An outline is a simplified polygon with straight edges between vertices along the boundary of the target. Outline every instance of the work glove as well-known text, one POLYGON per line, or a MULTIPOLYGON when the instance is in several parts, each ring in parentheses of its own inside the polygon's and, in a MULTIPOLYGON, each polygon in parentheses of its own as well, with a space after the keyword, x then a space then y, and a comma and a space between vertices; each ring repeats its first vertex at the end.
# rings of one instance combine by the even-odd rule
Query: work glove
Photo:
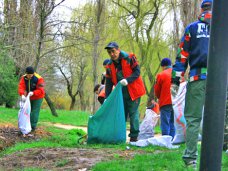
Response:
POLYGON ((33 92, 29 92, 28 95, 30 98, 34 93, 33 92))
POLYGON ((179 86, 175 84, 171 84, 171 94, 173 98, 175 98, 178 92, 179 86))
POLYGON ((128 83, 126 79, 123 79, 120 81, 121 85, 126 86, 128 85, 128 83))
POLYGON ((22 102, 25 102, 26 100, 26 98, 23 94, 21 97, 22 102))

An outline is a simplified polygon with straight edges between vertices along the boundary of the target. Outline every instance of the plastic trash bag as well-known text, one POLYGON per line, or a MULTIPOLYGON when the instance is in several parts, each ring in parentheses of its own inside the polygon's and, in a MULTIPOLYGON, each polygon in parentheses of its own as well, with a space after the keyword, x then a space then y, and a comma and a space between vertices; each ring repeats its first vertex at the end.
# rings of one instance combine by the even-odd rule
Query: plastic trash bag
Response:
POLYGON ((27 134, 31 132, 31 128, 30 117, 31 109, 30 98, 28 95, 25 102, 20 101, 20 109, 18 113, 18 127, 23 134, 27 134))
POLYGON ((183 143, 185 142, 186 128, 186 121, 184 115, 185 102, 186 88, 187 82, 182 82, 179 87, 178 91, 175 97, 172 97, 173 108, 174 112, 174 120, 175 132, 176 132, 173 140, 173 144, 178 144, 183 143))
POLYGON ((140 131, 138 137, 139 140, 146 139, 153 137, 154 137, 154 128, 156 125, 160 117, 160 115, 156 114, 153 110, 149 109, 146 109, 145 116, 143 120, 140 125, 139 130, 140 131))
POLYGON ((105 144, 107 143, 114 144, 121 143, 125 143, 126 141, 126 124, 125 120, 124 107, 122 91, 122 86, 119 82, 112 92, 102 105, 94 115, 90 116, 88 123, 88 137, 87 142, 88 144, 101 143, 105 144))
POLYGON ((172 137, 168 135, 162 135, 164 136, 154 137, 142 140, 138 140, 137 142, 130 142, 129 144, 134 146, 143 147, 151 145, 157 146, 164 147, 171 149, 179 148, 179 146, 173 145, 172 142, 172 137))

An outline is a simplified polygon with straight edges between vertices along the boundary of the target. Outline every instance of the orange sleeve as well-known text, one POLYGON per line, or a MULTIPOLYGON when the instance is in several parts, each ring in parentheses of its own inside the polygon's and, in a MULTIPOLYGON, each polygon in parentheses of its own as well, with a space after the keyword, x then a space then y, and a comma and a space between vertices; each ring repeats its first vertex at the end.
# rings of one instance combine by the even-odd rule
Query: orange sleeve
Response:
POLYGON ((39 96, 38 97, 46 95, 45 94, 44 86, 45 82, 44 84, 44 80, 41 76, 41 78, 39 78, 37 83, 36 88, 33 92, 35 96, 39 96))
POLYGON ((27 95, 25 81, 24 80, 24 76, 22 76, 19 82, 18 89, 18 93, 20 96, 23 95, 27 95))

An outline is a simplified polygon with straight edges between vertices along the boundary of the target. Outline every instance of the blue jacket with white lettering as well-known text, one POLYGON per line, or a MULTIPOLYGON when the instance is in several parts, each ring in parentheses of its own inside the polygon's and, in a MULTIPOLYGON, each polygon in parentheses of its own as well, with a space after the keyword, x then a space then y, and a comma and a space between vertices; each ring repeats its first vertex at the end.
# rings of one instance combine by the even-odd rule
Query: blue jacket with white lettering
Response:
POLYGON ((173 68, 172 77, 172 83, 176 83, 179 86, 180 78, 184 76, 186 70, 189 63, 190 68, 190 72, 189 75, 190 81, 193 81, 202 79, 206 79, 207 61, 208 52, 209 40, 210 35, 209 34, 210 27, 210 23, 212 15, 211 11, 206 11, 202 13, 201 13, 199 17, 198 18, 199 20, 190 24, 186 27, 184 35, 181 40, 181 42, 179 46, 175 64, 174 64, 173 68))

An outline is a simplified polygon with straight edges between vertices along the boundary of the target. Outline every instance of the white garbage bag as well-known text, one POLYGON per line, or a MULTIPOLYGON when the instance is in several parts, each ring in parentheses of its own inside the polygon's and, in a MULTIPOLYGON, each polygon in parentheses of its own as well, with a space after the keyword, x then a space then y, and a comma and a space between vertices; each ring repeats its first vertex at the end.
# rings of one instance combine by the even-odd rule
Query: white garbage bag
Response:
POLYGON ((153 110, 149 109, 146 109, 145 116, 141 124, 140 123, 139 132, 140 130, 138 137, 139 140, 147 139, 153 137, 154 137, 154 128, 156 125, 159 119, 160 115, 156 114, 153 110))
POLYGON ((142 139, 144 140, 139 140, 135 142, 129 142, 129 144, 134 146, 141 147, 145 147, 149 145, 149 143, 147 139, 142 139))
POLYGON ((177 94, 175 97, 172 97, 173 108, 174 112, 174 117, 175 135, 172 143, 174 144, 178 144, 183 143, 185 142, 186 128, 186 121, 184 115, 185 102, 186 88, 187 82, 182 82, 179 87, 177 94))
POLYGON ((30 117, 31 109, 30 98, 28 95, 25 102, 20 101, 20 109, 18 113, 18 127, 23 134, 27 134, 31 132, 31 128, 30 117))
POLYGON ((179 146, 173 145, 172 142, 172 137, 168 135, 162 135, 164 136, 154 137, 142 140, 138 140, 137 142, 130 142, 129 144, 134 146, 143 147, 151 145, 157 146, 164 147, 171 149, 179 148, 179 146))
POLYGON ((162 135, 164 136, 150 138, 147 140, 149 143, 150 144, 163 147, 166 147, 170 149, 177 148, 179 148, 179 146, 176 146, 172 144, 172 136, 166 135, 162 135))

